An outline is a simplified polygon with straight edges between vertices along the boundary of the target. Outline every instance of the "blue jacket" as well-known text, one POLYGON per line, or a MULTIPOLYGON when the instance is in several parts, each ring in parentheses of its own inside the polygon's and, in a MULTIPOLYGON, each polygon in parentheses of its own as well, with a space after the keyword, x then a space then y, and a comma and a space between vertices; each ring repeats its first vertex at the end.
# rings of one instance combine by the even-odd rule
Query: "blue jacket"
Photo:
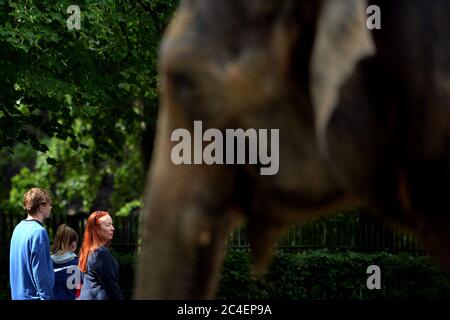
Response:
POLYGON ((10 276, 11 296, 13 300, 48 300, 52 299, 52 288, 54 284, 54 277, 53 266, 50 254, 50 246, 47 232, 40 222, 36 220, 22 220, 15 228, 11 239, 10 252, 10 276))
POLYGON ((119 264, 107 248, 103 246, 97 249, 88 256, 87 263, 87 270, 83 277, 83 283, 80 294, 79 300, 122 300, 123 298, 118 282, 118 278, 119 264))
POLYGON ((75 253, 71 252, 67 252, 63 255, 59 255, 53 254, 51 257, 53 261, 53 265, 55 274, 55 282, 53 288, 53 296, 55 300, 75 300, 77 287, 76 286, 77 284, 81 285, 82 280, 81 277, 81 273, 78 267, 78 259, 75 253))

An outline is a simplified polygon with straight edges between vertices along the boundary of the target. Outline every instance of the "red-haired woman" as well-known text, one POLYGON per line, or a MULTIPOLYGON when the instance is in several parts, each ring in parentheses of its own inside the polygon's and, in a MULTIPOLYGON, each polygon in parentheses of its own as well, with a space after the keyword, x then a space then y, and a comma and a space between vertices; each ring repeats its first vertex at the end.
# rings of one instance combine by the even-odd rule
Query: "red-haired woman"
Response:
POLYGON ((79 300, 110 300, 124 299, 118 284, 118 275, 119 265, 106 246, 112 240, 114 231, 113 223, 111 217, 108 212, 100 211, 95 211, 88 218, 84 234, 83 242, 79 255, 79 269, 84 273, 83 282, 79 298, 79 300))

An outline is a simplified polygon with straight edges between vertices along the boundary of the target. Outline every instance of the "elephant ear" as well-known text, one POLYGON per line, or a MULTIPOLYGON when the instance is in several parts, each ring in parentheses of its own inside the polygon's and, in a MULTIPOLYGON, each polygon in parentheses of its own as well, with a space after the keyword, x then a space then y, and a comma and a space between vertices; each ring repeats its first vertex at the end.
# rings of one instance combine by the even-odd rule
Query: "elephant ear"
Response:
POLYGON ((314 108, 316 132, 320 146, 325 149, 325 134, 328 122, 338 102, 339 89, 352 72, 358 62, 363 58, 375 54, 375 45, 366 24, 367 0, 324 0, 318 20, 315 41, 313 46, 310 67, 311 95, 314 108))

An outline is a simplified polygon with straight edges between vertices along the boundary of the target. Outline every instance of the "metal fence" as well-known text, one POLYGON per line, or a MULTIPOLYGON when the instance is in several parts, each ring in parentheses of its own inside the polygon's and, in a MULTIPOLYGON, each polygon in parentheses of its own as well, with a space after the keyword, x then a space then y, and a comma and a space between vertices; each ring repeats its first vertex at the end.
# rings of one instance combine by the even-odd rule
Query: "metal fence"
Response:
MULTIPOLYGON (((410 234, 400 232, 383 224, 380 220, 374 220, 358 214, 350 214, 335 218, 314 220, 308 223, 296 226, 292 226, 277 244, 277 249, 294 252, 303 250, 327 248, 331 250, 347 249, 355 251, 370 252, 383 250, 393 252, 407 252, 415 254, 421 254, 425 253, 417 239, 410 234)), ((112 247, 122 252, 134 254, 139 243, 139 237, 141 224, 139 214, 128 217, 121 217, 113 216, 115 231, 112 247)), ((9 274, 9 247, 11 236, 15 226, 25 217, 20 215, 6 214, 0 210, 0 289, 7 288, 9 274)), ((72 216, 54 215, 44 221, 51 243, 57 228, 60 224, 65 223, 72 227, 80 235, 79 244, 81 244, 85 221, 89 214, 80 213, 72 216)), ((228 241, 228 248, 235 248, 248 249, 246 226, 244 225, 229 234, 228 241)))
MULTIPOLYGON (((349 249, 357 251, 371 251, 384 250, 422 252, 423 250, 417 238, 411 234, 399 231, 386 225, 380 220, 353 213, 354 214, 343 215, 339 218, 320 219, 299 225, 291 226, 277 244, 277 247, 285 250, 298 251, 323 248, 336 249, 349 249)), ((129 253, 137 247, 141 226, 139 214, 126 217, 112 216, 115 228, 115 233, 112 246, 118 249, 122 248, 129 253)), ((65 223, 73 228, 80 236, 79 244, 81 244, 84 227, 88 214, 79 213, 73 216, 63 215, 53 215, 44 221, 51 243, 58 225, 65 223)), ((9 242, 15 226, 25 217, 20 215, 4 214, 0 210, 0 258, 5 252, 9 252, 9 242)), ((246 225, 242 225, 228 235, 228 246, 234 248, 248 248, 246 225)))
MULTIPOLYGON (((284 236, 276 243, 276 248, 284 251, 297 252, 307 250, 322 249, 326 248, 332 250, 349 250, 361 252, 387 251, 392 252, 408 252, 414 254, 424 254, 425 251, 416 237, 409 233, 402 232, 386 225, 381 221, 368 218, 362 218, 359 216, 354 216, 349 219, 344 219, 340 221, 323 219, 314 221, 300 225, 292 226, 288 229, 284 236)), ((248 249, 247 234, 246 226, 243 225, 230 234, 228 241, 228 246, 232 248, 237 248, 248 249)))

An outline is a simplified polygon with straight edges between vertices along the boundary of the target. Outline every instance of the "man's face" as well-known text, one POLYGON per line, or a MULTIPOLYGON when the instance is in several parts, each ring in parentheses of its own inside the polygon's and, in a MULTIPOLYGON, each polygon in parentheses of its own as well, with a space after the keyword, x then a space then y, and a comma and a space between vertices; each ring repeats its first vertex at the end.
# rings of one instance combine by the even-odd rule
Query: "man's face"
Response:
POLYGON ((52 204, 51 201, 44 201, 46 202, 42 202, 40 206, 40 210, 43 215, 44 218, 48 218, 50 216, 52 208, 52 204))

